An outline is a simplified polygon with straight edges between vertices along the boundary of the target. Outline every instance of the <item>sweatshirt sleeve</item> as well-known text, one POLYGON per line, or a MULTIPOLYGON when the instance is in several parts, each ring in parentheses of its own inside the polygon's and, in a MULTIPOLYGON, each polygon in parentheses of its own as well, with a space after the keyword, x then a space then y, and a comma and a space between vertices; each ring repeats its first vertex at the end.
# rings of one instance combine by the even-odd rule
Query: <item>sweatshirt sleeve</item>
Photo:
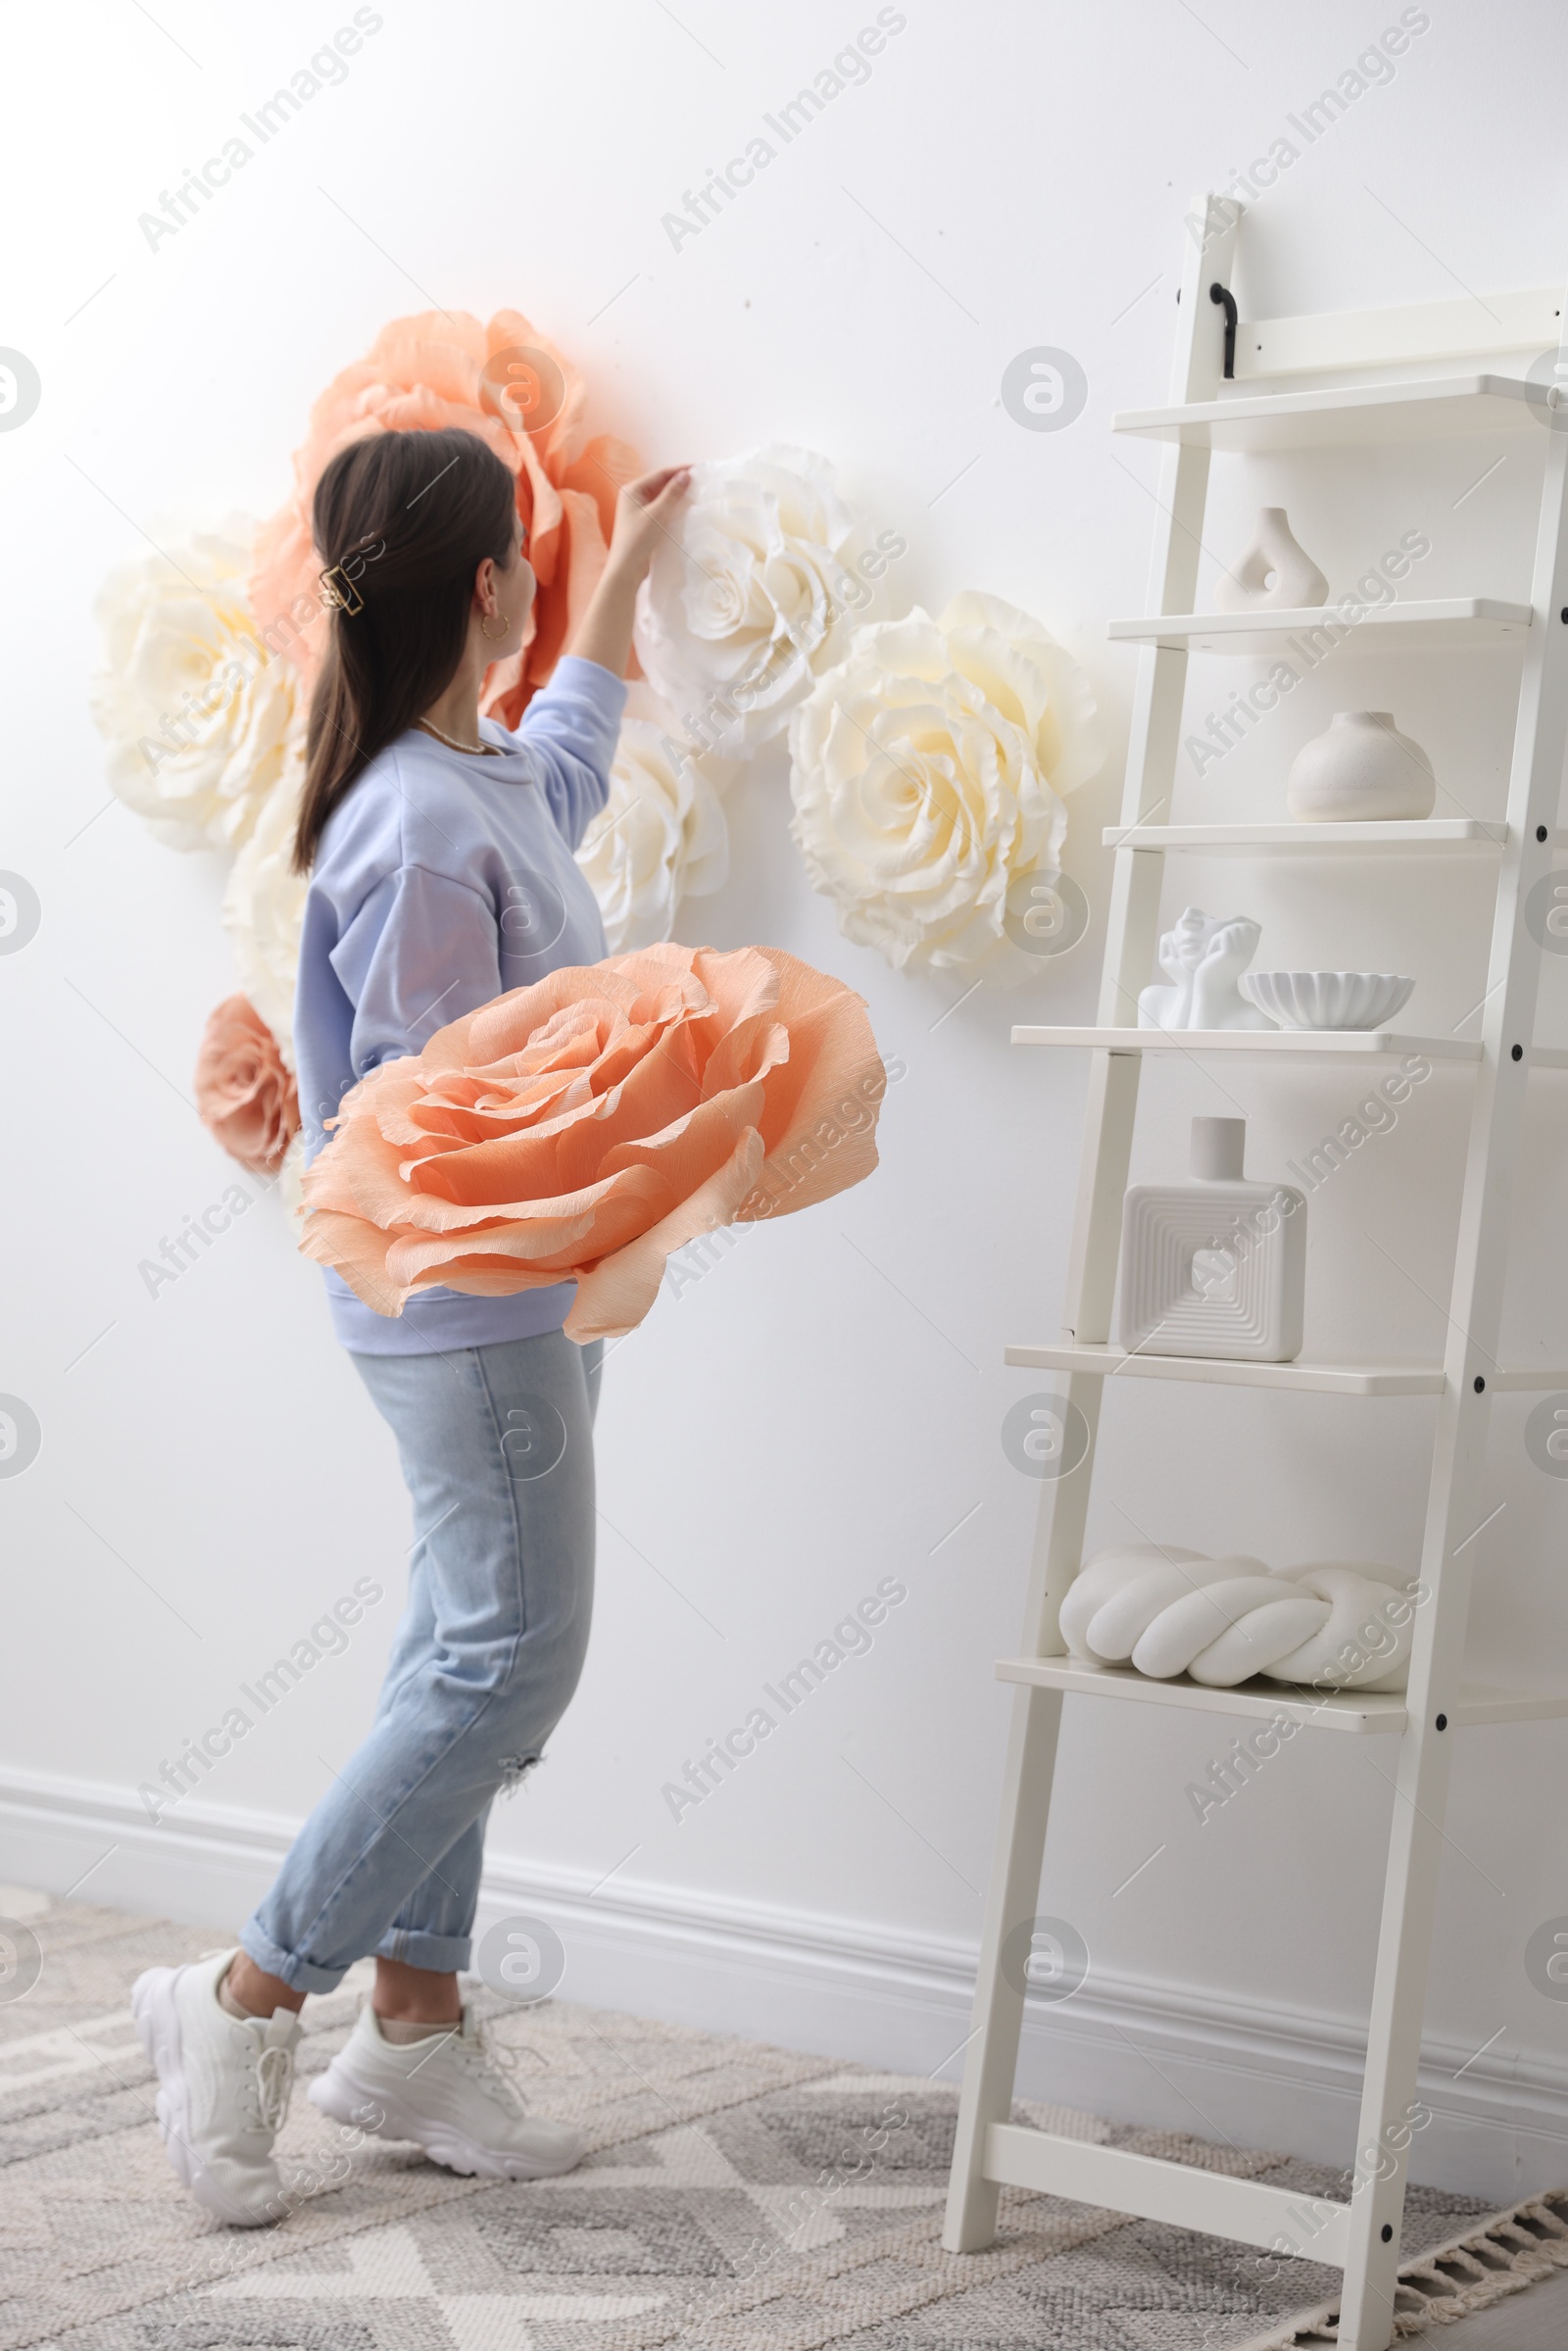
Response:
POLYGON ((489 900, 466 885, 416 865, 405 865, 383 879, 363 903, 331 953, 330 963, 354 1010, 349 1052, 356 1078, 388 1059, 417 1053, 439 1028, 493 1000, 502 990, 497 923, 489 900))
POLYGON ((627 692, 624 682, 594 662, 571 656, 560 660, 548 684, 531 700, 516 732, 539 764, 541 782, 557 825, 573 853, 592 819, 605 805, 627 692))

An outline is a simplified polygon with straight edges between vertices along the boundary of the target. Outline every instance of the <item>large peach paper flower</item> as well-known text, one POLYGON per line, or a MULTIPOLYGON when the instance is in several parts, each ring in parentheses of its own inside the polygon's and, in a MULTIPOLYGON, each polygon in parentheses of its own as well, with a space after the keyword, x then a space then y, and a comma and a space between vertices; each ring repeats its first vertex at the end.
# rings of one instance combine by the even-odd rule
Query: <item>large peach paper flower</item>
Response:
POLYGON ((778 949, 749 948, 726 953, 664 944, 586 967, 565 967, 441 1029, 416 1057, 385 1062, 346 1096, 333 1138, 305 1176, 305 1254, 338 1270, 366 1304, 396 1317, 413 1294, 436 1287, 495 1297, 575 1278, 579 1288, 564 1329, 579 1344, 635 1328, 654 1302, 667 1256, 706 1230, 799 1209, 857 1183, 876 1165, 875 1121, 886 1079, 860 997, 778 949))
POLYGON ((270 1028, 243 995, 235 994, 215 1008, 206 1025, 198 1054, 194 1081, 197 1110, 204 1124, 225 1151, 255 1175, 276 1176, 300 1121, 295 1083, 270 1028))
POLYGON ((250 593, 258 629, 274 632, 311 682, 325 646, 326 626, 309 519, 316 486, 328 461, 343 447, 378 431, 462 427, 485 441, 513 470, 538 590, 521 652, 488 672, 482 708, 514 727, 534 692, 549 678, 604 566, 618 486, 641 471, 641 460, 625 443, 606 435, 588 439, 583 422, 586 388, 563 355, 519 313, 504 309, 483 325, 469 314, 429 313, 396 320, 381 331, 367 358, 342 370, 314 405, 308 438, 294 456, 294 494, 261 533, 250 593))

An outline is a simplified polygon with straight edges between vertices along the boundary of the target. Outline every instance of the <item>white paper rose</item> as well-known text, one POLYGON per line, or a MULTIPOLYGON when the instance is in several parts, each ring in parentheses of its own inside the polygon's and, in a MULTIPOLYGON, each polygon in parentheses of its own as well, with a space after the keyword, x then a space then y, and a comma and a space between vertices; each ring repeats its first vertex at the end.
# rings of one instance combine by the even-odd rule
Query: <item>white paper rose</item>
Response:
POLYGON ((285 743, 296 712, 297 673, 290 662, 271 655, 255 628, 245 595, 256 526, 236 518, 220 531, 195 536, 186 547, 122 567, 107 580, 97 604, 105 654, 91 692, 94 717, 112 747, 108 779, 119 796, 147 820, 157 838, 174 849, 235 848, 244 840, 282 771, 285 743))
POLYGON ((934 620, 918 609, 903 620, 859 627, 843 663, 819 680, 791 722, 793 830, 814 888, 835 901, 846 936, 880 950, 897 969, 966 968, 1013 956, 1004 929, 1009 886, 1021 875, 1055 873, 1068 821, 1062 800, 1098 770, 1105 750, 1089 679, 1062 648, 1030 616, 996 598, 965 592, 934 620))
POLYGON ((780 733, 814 679, 840 660, 856 625, 881 609, 880 581, 906 543, 891 531, 874 538, 864 518, 841 498, 828 461, 800 449, 770 447, 697 466, 677 537, 665 536, 639 596, 635 646, 646 676, 697 740, 725 750, 751 748, 780 733))
POLYGON ((723 886, 728 874, 728 833, 719 794, 734 772, 732 763, 718 761, 647 720, 628 717, 622 724, 607 805, 586 832, 576 856, 598 899, 611 954, 629 952, 670 940, 682 896, 708 895, 723 886))
POLYGON ((293 1005, 308 878, 291 871, 291 859, 305 771, 303 728, 297 726, 286 745, 283 768, 240 849, 230 872, 222 905, 222 922, 230 937, 241 990, 273 1033, 289 1068, 295 1067, 292 1034, 293 1005))

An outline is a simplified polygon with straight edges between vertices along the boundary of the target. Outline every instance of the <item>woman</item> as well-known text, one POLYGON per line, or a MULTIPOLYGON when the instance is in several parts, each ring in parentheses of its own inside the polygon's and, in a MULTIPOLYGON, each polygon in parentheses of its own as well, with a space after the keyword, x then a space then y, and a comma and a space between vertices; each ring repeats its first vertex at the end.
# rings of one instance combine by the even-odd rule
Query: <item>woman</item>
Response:
MULTIPOLYGON (((462 2173, 529 2179, 571 2169, 582 2152, 576 2132, 524 2112, 461 2001, 491 1800, 532 1765, 577 1685, 589 1629, 594 1543, 591 1383, 598 1357, 563 1336, 571 1284, 487 1300, 440 1289, 413 1299, 400 1320, 381 1319, 327 1274, 334 1327, 397 1442, 416 1525, 409 1597, 371 1733, 314 1811, 234 1951, 141 1976, 132 1997, 140 2033, 160 2076, 158 2115, 174 2172, 208 2208, 233 2225, 259 2226, 288 2209, 271 2144, 285 2115, 305 1995, 334 1988, 357 1958, 376 1954, 374 1994, 310 2099, 337 2120, 416 2144, 462 2173)), ((637 588, 690 483, 685 468, 655 471, 621 490, 606 567, 564 658, 513 735, 478 712, 485 671, 520 649, 535 589, 510 470, 476 436, 454 430, 379 434, 339 453, 318 482, 312 520, 333 616, 328 654, 313 700, 295 862, 310 873, 294 1027, 309 1151, 352 1083, 503 992, 606 954, 596 903, 571 852, 608 796, 637 588)))

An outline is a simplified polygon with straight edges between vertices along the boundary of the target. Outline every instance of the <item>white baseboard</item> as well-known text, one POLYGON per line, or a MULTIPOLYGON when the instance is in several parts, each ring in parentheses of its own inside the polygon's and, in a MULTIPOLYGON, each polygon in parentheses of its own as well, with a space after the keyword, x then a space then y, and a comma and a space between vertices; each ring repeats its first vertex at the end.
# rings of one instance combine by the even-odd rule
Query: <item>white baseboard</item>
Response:
MULTIPOLYGON (((595 1888, 591 1876, 498 1859, 487 1873, 478 1926, 519 1913, 553 1924, 568 1953, 563 1997, 760 2038, 894 2072, 958 2079, 974 1985, 975 1951, 957 1942, 895 1935, 865 1925, 620 1882, 595 1888)), ((1030 2009, 1020 2065, 1019 2095, 1341 2165, 1352 2161, 1360 2064, 1359 2034, 1346 2018, 1296 2014, 1185 1985, 1095 1973, 1071 2001, 1030 2009)), ((298 1824, 192 1800, 155 1827, 130 1791, 12 1770, 0 1778, 0 1881, 198 1924, 237 1925, 264 1892, 298 1824)), ((1568 2065, 1542 2051, 1484 2055, 1427 2040, 1420 2090, 1435 2119, 1411 2143, 1414 2179, 1506 2203, 1568 2180, 1568 2065)))

